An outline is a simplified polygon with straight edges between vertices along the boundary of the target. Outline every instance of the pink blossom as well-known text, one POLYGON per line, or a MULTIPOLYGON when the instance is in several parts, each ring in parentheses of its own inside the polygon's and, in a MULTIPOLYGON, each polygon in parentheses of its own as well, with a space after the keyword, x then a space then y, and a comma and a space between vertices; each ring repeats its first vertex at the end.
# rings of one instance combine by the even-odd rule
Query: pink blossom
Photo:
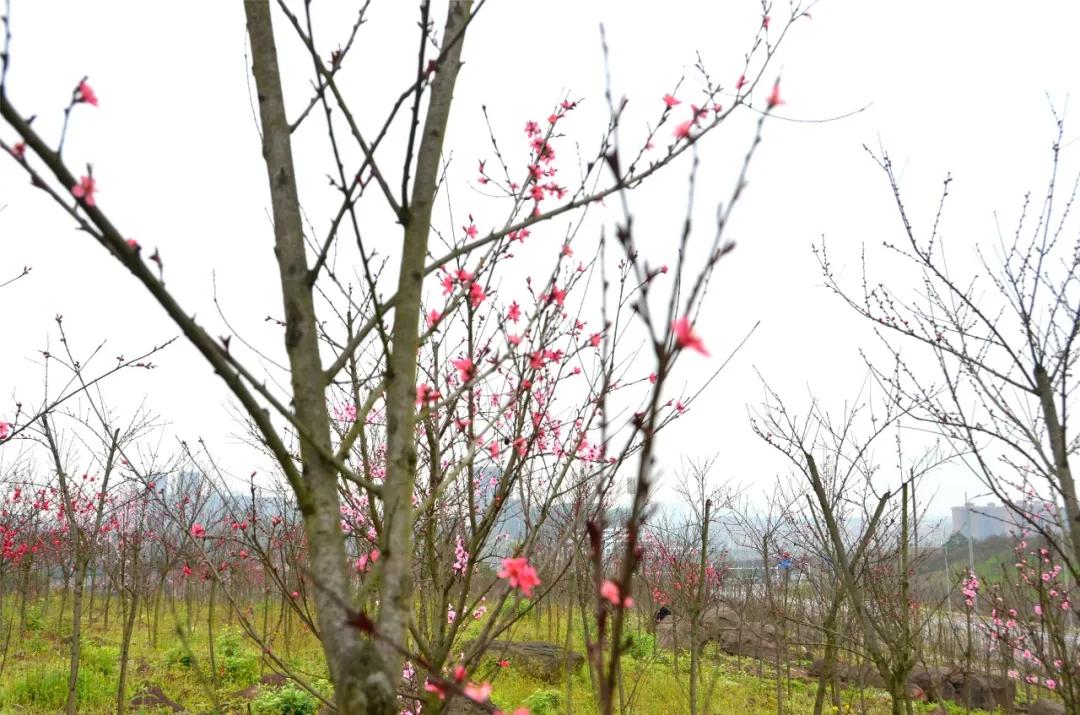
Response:
POLYGON ((1051 690, 1055 690, 1056 686, 1056 682, 1054 679, 1050 679, 1048 678, 1045 682, 1047 688, 1051 690))
POLYGON ((190 532, 192 536, 197 538, 201 538, 205 537, 206 531, 203 525, 199 523, 195 523, 191 528, 190 532))
POLYGON ((440 700, 445 700, 446 693, 446 689, 442 686, 428 679, 425 682, 425 691, 428 692, 437 694, 440 700))
POLYGON ((455 560, 451 570, 456 574, 463 575, 468 565, 470 554, 464 547, 464 543, 460 535, 456 535, 455 540, 455 560))
POLYGON ((98 106, 98 100, 95 93, 85 80, 82 80, 77 89, 77 102, 82 102, 87 103, 93 106, 98 106))
POLYGON ((693 125, 693 120, 687 120, 677 125, 674 131, 674 137, 681 139, 685 139, 690 137, 690 131, 693 125))
POLYGON ((507 314, 507 319, 513 322, 518 322, 521 316, 521 312, 519 304, 515 301, 510 305, 507 314))
POLYGON ((11 433, 11 426, 8 422, 4 421, 0 421, 0 440, 6 440, 11 433))
POLYGON ((71 194, 78 199, 82 199, 87 206, 95 206, 95 201, 94 194, 96 190, 96 182, 92 176, 82 176, 78 184, 71 188, 71 194))
POLYGON ((502 559, 502 568, 497 574, 499 578, 508 579, 510 588, 519 588, 526 597, 531 597, 533 588, 541 583, 536 571, 528 562, 526 557, 502 559))
POLYGON ((664 94, 663 100, 668 108, 673 107, 678 105, 682 102, 670 94, 664 94))
POLYGON ((471 380, 475 373, 475 366, 473 362, 469 357, 452 359, 452 365, 458 372, 460 379, 464 382, 471 380))
POLYGON ((600 596, 617 607, 630 608, 634 606, 634 601, 632 597, 628 596, 622 598, 619 586, 613 581, 609 579, 603 582, 600 588, 600 596))
POLYGON ((26 146, 24 142, 17 142, 12 146, 11 153, 16 159, 22 160, 25 156, 26 146))
POLYGON ((696 351, 705 356, 709 356, 708 352, 699 336, 695 333, 689 319, 685 316, 677 319, 673 325, 673 330, 676 342, 679 348, 688 348, 696 351))
POLYGON ((486 298, 486 294, 482 287, 479 283, 474 281, 469 285, 469 301, 473 308, 478 307, 486 298))
POLYGON ((488 681, 478 686, 472 683, 470 683, 464 687, 464 692, 465 696, 477 703, 482 703, 487 702, 492 691, 492 686, 488 681))
POLYGON ((745 75, 740 75, 736 83, 735 87, 737 91, 742 89, 747 83, 747 79, 746 79, 745 75))
POLYGON ((772 109, 785 103, 780 97, 779 88, 779 79, 774 84, 771 92, 767 100, 767 108, 772 109))
POLYGON ((426 383, 417 386, 416 391, 416 404, 421 405, 433 402, 437 402, 441 397, 441 391, 426 383))

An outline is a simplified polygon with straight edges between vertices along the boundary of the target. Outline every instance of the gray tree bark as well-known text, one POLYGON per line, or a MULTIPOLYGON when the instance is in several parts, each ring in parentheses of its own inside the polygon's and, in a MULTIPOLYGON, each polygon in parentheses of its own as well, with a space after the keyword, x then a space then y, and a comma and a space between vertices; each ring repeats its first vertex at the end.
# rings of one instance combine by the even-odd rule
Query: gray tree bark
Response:
POLYGON ((387 472, 384 490, 384 526, 381 541, 380 603, 377 621, 380 638, 377 648, 355 628, 346 627, 349 578, 344 536, 341 532, 337 469, 331 459, 330 423, 325 393, 327 382, 319 357, 315 311, 293 163, 289 122, 286 116, 269 2, 249 0, 245 5, 263 138, 263 153, 270 185, 275 242, 285 313, 286 339, 296 420, 301 429, 300 451, 305 494, 297 494, 308 542, 319 629, 339 713, 397 713, 395 690, 403 660, 397 649, 406 643, 412 607, 412 496, 416 465, 414 399, 421 289, 440 157, 459 65, 463 38, 472 0, 452 0, 443 39, 458 38, 446 52, 433 81, 419 150, 411 203, 403 209, 404 237, 391 352, 387 359, 386 411, 388 426, 387 472))

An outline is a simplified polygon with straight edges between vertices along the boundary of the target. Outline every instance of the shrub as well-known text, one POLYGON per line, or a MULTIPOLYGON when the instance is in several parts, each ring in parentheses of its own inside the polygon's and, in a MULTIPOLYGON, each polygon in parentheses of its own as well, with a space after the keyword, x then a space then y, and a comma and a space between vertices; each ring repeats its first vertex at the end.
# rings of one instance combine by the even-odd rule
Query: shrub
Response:
POLYGON ((317 712, 318 703, 317 699, 307 692, 290 683, 280 689, 267 692, 254 701, 252 707, 255 715, 313 715, 317 712))
POLYGON ((166 651, 165 660, 168 665, 179 665, 186 668, 190 668, 194 663, 194 657, 189 648, 185 647, 183 644, 179 644, 166 651))
POLYGON ((560 691, 552 689, 534 691, 523 703, 529 710, 532 715, 555 715, 560 712, 563 698, 560 691))
POLYGON ((225 631, 218 636, 216 640, 216 646, 217 654, 223 657, 231 657, 239 655, 243 650, 240 636, 236 633, 231 631, 225 631))
POLYGON ((26 630, 33 632, 37 632, 41 630, 43 626, 43 620, 39 606, 31 606, 26 609, 24 623, 26 630))
POLYGON ((630 643, 626 652, 630 656, 636 659, 644 659, 652 656, 655 652, 655 638, 652 634, 645 632, 641 632, 630 637, 630 643))
POLYGON ((216 643, 216 657, 219 675, 222 679, 236 683, 252 683, 257 679, 260 660, 258 656, 244 648, 241 636, 234 632, 227 631, 218 636, 216 643))
POLYGON ((89 645, 91 644, 84 644, 81 649, 80 662, 80 670, 86 668, 97 672, 104 676, 112 676, 117 672, 120 658, 120 650, 116 647, 89 645))
POLYGON ((248 653, 242 653, 237 655, 224 656, 219 662, 219 675, 226 680, 238 683, 251 683, 257 680, 260 660, 258 656, 248 653))

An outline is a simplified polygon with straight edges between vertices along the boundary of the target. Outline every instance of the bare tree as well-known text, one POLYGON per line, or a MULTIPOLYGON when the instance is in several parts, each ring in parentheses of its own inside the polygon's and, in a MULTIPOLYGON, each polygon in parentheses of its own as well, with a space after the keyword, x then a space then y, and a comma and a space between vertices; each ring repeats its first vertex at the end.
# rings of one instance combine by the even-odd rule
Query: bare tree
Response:
MULTIPOLYGON (((918 514, 913 496, 918 480, 941 463, 933 446, 914 456, 906 455, 896 428, 912 407, 904 407, 887 390, 877 403, 862 396, 836 420, 814 399, 804 418, 790 412, 775 391, 765 385, 766 400, 751 422, 756 433, 791 462, 811 491, 806 497, 819 547, 844 591, 835 595, 829 611, 834 623, 825 623, 830 632, 835 625, 835 616, 845 602, 855 618, 862 636, 862 646, 890 691, 895 715, 913 712, 908 690, 908 678, 918 661, 923 633, 934 609, 916 606, 915 573, 918 514), (899 473, 893 482, 900 493, 900 504, 895 504, 893 489, 880 487, 885 479, 873 449, 882 436, 893 434, 899 473)), ((822 705, 824 686, 836 661, 826 663, 825 675, 819 682, 817 704, 822 705)))
POLYGON ((1055 115, 1057 132, 1051 147, 1051 172, 1042 193, 1026 195, 1011 233, 1000 227, 990 242, 967 246, 946 239, 941 228, 952 178, 946 177, 934 221, 923 230, 913 224, 888 153, 874 155, 892 190, 906 242, 884 242, 885 248, 918 271, 918 286, 907 288, 874 280, 864 264, 861 295, 842 286, 823 243, 816 251, 828 286, 861 316, 871 320, 899 369, 878 372, 880 377, 891 382, 897 397, 919 405, 912 415, 947 438, 965 465, 1015 514, 1015 518, 1048 539, 1075 579, 1080 575, 1080 505, 1069 461, 1080 443, 1069 422, 1076 384, 1077 337, 1080 332, 1080 273, 1080 238, 1069 238, 1077 231, 1070 223, 1070 210, 1077 191, 1076 179, 1062 189, 1060 160, 1064 122, 1055 115), (1063 507, 1063 518, 1051 524, 1024 507, 1028 485, 1063 507), (921 346, 937 370, 935 379, 908 348, 921 346), (974 252, 976 267, 964 271, 959 254, 974 252))

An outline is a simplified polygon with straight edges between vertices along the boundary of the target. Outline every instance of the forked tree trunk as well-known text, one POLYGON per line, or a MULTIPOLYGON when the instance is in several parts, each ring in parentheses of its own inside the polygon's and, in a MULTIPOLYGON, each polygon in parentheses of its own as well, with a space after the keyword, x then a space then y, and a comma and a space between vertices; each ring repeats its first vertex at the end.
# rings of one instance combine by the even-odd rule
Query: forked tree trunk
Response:
POLYGON ((343 715, 398 713, 395 695, 403 658, 396 649, 406 644, 412 604, 411 574, 412 496, 415 473, 415 381, 421 289, 441 152, 471 0, 452 0, 444 33, 445 55, 435 73, 420 146, 411 201, 398 217, 405 226, 400 277, 394 308, 393 348, 387 364, 386 410, 388 425, 387 473, 385 482, 378 625, 382 640, 376 648, 355 629, 346 627, 349 575, 344 536, 341 531, 337 468, 331 458, 330 424, 326 400, 327 380, 320 360, 317 323, 293 163, 290 126, 286 116, 269 3, 265 0, 250 0, 244 3, 260 112, 264 156, 270 188, 275 239, 286 321, 285 343, 289 361, 295 416, 301 432, 302 484, 294 484, 305 527, 320 635, 338 708, 343 715))
POLYGON ((377 626, 386 639, 377 645, 391 677, 396 680, 401 670, 402 657, 393 644, 405 643, 413 602, 412 567, 413 496, 417 462, 415 393, 422 288, 430 229, 444 141, 472 0, 451 0, 443 33, 444 42, 458 40, 446 48, 443 60, 435 72, 418 152, 414 182, 410 199, 403 218, 405 226, 395 305, 391 353, 388 357, 386 384, 387 449, 384 487, 383 564, 379 587, 380 607, 377 626))

